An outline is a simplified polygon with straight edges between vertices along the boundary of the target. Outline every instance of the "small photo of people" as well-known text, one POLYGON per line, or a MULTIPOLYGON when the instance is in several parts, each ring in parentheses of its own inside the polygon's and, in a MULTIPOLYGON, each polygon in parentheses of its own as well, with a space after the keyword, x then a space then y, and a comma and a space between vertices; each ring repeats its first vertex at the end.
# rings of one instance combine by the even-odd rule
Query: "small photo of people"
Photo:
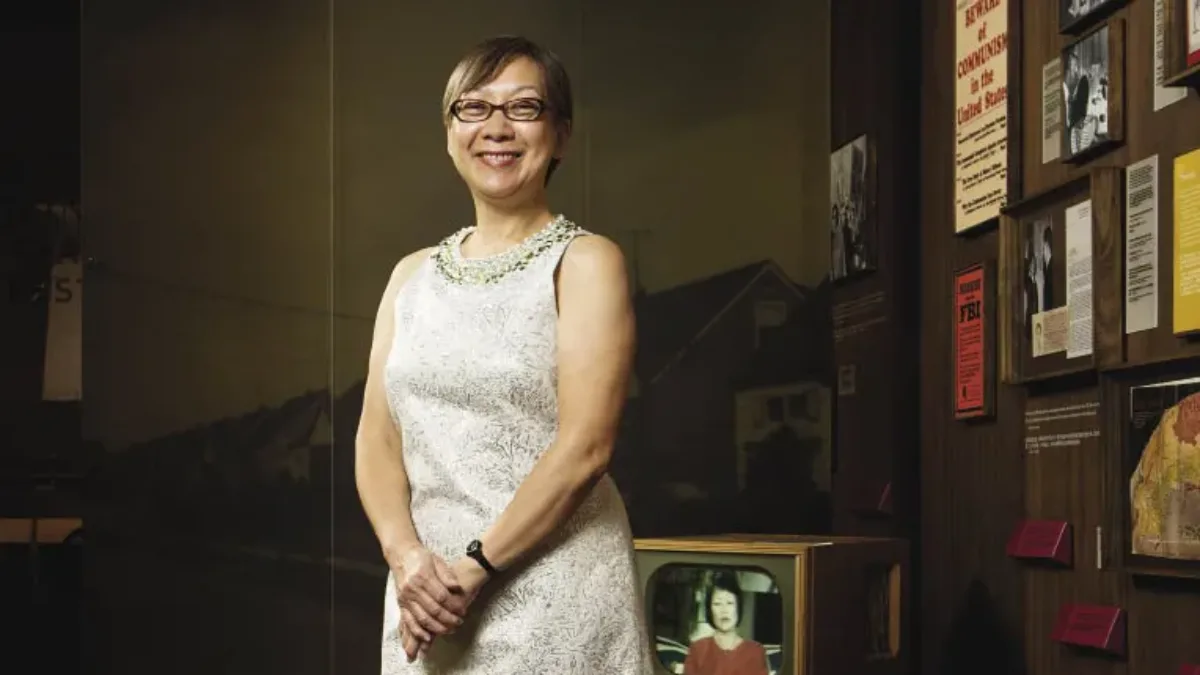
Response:
POLYGON ((1056 308, 1054 304, 1055 277, 1053 270, 1054 255, 1053 244, 1053 228, 1051 219, 1047 217, 1028 224, 1023 245, 1023 313, 1025 326, 1030 329, 1034 324, 1033 317, 1037 314, 1056 308))
POLYGON ((666 670, 677 675, 776 675, 780 667, 783 622, 781 597, 777 585, 770 575, 762 570, 719 566, 669 565, 660 569, 651 580, 653 630, 659 659, 666 670))
POLYGON ((1064 49, 1063 56, 1065 70, 1062 82, 1063 90, 1064 132, 1065 155, 1069 157, 1082 153, 1110 140, 1109 127, 1109 26, 1104 26, 1064 49))
POLYGON ((875 243, 869 209, 868 181, 869 155, 865 134, 837 149, 831 156, 831 222, 831 280, 844 279, 872 269, 875 243))

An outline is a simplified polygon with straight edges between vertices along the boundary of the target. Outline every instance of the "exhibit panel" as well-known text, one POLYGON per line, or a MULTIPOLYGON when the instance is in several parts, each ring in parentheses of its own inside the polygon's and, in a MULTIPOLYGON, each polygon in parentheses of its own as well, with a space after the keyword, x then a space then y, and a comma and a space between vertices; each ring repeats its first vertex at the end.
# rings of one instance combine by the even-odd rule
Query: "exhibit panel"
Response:
MULTIPOLYGON (((1020 2, 924 2, 922 125, 922 302, 922 359, 939 382, 922 384, 922 537, 926 554, 958 535, 1005 556, 1023 592, 1015 617, 998 610, 1013 578, 985 563, 966 559, 956 578, 981 578, 997 620, 973 638, 1017 659, 1008 671, 1037 674, 1179 672, 1200 660, 1200 643, 1193 635, 1200 613, 1200 433, 1189 426, 1197 404, 1200 311, 1200 131, 1192 3, 1183 0, 1020 2), (959 164, 975 157, 960 152, 965 143, 986 133, 975 119, 987 115, 992 151, 1007 153, 967 187, 991 180, 991 196, 1000 194, 1000 166, 1019 173, 999 204, 964 228, 959 164), (994 256, 998 266, 996 309, 975 328, 964 317, 961 298, 974 289, 961 272, 994 256), (963 420, 956 400, 977 375, 995 372, 995 415, 963 420), (1004 540, 986 532, 966 533, 940 510, 991 512, 1010 522, 1004 540), (964 336, 986 329, 989 316, 995 324, 995 349, 960 350, 964 336), (988 88, 1004 72, 1013 113, 1004 124, 988 88), (986 41, 985 29, 1009 25, 1004 45, 986 41)), ((923 672, 954 653, 957 637, 947 632, 972 591, 932 587, 927 590, 923 672)), ((930 578, 937 563, 925 558, 923 578, 930 578)))
MULTIPOLYGON (((323 674, 331 654, 330 490, 320 471, 330 463, 330 426, 317 423, 329 403, 330 339, 330 207, 328 3, 278 1, 145 3, 123 0, 81 5, 81 230, 84 261, 82 436, 95 452, 86 458, 83 672, 104 674, 253 672, 323 674)), ((6 671, 46 672, 22 663, 6 671)))
POLYGON ((1108 485, 1110 464, 1098 460, 1103 454, 1105 416, 1099 387, 1092 385, 1029 392, 1023 416, 1025 476, 1025 512, 1010 538, 1009 555, 1022 570, 1025 602, 1024 631, 1030 673, 1125 672, 1121 661, 1127 650, 1127 613, 1122 604, 1124 577, 1113 564, 1115 551, 1107 534, 1110 513, 1105 492, 1095 487, 1108 485), (1046 530, 1057 532, 1062 527, 1063 539, 1044 537, 1046 530), (1012 548, 1024 549, 1025 556, 1017 559, 1012 548), (1036 645, 1053 643, 1051 648, 1036 649, 1036 645))

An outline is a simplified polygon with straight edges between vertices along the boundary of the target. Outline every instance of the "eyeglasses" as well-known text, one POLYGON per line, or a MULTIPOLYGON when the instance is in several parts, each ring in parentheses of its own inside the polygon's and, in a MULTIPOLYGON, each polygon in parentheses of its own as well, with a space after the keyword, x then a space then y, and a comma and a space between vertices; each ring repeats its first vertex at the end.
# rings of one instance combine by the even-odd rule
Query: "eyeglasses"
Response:
POLYGON ((490 118, 497 109, 501 110, 507 119, 514 121, 533 121, 538 119, 543 115, 547 108, 546 104, 541 100, 533 98, 519 98, 497 105, 483 100, 465 99, 457 101, 451 105, 450 111, 459 121, 471 123, 484 121, 490 118))

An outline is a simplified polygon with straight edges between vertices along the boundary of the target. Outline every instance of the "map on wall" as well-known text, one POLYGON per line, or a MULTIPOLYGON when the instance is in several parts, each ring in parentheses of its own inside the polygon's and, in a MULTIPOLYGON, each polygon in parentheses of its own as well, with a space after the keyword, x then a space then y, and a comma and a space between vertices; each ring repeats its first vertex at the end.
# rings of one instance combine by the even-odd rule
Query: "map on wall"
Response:
POLYGON ((1131 510, 1130 514, 1132 553, 1145 556, 1185 560, 1200 560, 1200 378, 1132 388, 1130 394, 1130 417, 1127 437, 1130 466, 1134 466, 1129 485, 1131 510))
POLYGON ((959 233, 997 218, 1007 196, 1008 158, 1008 0, 958 0, 956 6, 955 123, 954 171, 955 231, 959 233))

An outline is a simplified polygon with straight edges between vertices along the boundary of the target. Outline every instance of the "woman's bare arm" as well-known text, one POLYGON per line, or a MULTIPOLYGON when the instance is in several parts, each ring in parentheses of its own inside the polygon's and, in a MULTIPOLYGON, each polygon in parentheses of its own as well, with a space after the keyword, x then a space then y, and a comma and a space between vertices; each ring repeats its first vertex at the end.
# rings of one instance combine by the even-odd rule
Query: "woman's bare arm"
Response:
POLYGON ((625 261, 620 249, 607 238, 593 235, 576 238, 565 252, 558 276, 558 391, 559 429, 554 441, 523 482, 510 503, 489 530, 480 538, 485 555, 496 568, 507 568, 537 546, 573 513, 608 468, 626 395, 635 342, 635 322, 629 294, 625 261))
POLYGON ((355 479, 361 503, 378 539, 385 558, 392 567, 398 566, 405 553, 419 542, 411 517, 409 486, 402 459, 400 433, 392 417, 383 384, 384 367, 392 346, 394 331, 394 306, 397 292, 428 254, 427 250, 408 255, 397 264, 385 289, 377 311, 361 414, 356 436, 355 459, 355 479))

